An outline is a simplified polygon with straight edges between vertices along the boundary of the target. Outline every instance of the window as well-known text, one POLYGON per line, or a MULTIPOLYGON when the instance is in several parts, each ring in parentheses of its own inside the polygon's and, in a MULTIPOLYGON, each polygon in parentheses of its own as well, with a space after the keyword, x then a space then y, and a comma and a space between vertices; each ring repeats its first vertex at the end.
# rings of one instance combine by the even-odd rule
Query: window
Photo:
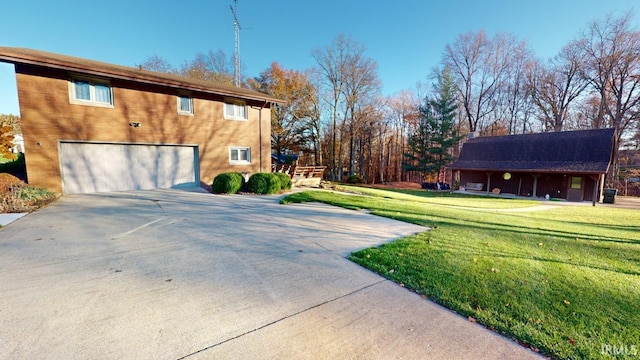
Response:
POLYGON ((193 115, 193 101, 194 100, 189 97, 179 96, 178 99, 178 114, 185 115, 193 115))
POLYGON ((224 103, 224 115, 225 119, 240 120, 247 120, 247 116, 246 105, 243 103, 235 102, 237 103, 224 103))
POLYGON ((582 185, 582 178, 580 177, 571 177, 571 189, 581 189, 582 185))
POLYGON ((230 147, 229 163, 234 165, 243 164, 250 164, 251 162, 250 147, 230 147))
POLYGON ((75 79, 70 82, 70 102, 74 104, 88 105, 108 107, 113 107, 113 101, 112 90, 109 84, 105 81, 100 81, 84 79, 75 79))

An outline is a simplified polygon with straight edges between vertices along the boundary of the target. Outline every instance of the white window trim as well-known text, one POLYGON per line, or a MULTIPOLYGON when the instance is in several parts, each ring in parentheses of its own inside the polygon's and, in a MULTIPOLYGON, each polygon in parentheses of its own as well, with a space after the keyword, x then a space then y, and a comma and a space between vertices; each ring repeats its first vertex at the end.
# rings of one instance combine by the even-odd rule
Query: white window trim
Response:
POLYGON ((177 98, 177 113, 180 115, 194 116, 194 102, 193 98, 188 96, 178 95, 177 98), (188 98, 190 102, 190 111, 184 111, 180 109, 181 102, 181 98, 188 98))
POLYGON ((229 164, 232 165, 250 165, 251 163, 251 148, 246 146, 229 146, 229 164), (239 150, 247 150, 247 154, 248 160, 232 160, 232 153, 233 151, 237 151, 239 150))
POLYGON ((245 101, 225 101, 223 105, 223 111, 224 119, 229 120, 248 121, 248 109, 245 101), (246 117, 232 116, 227 115, 226 110, 226 105, 242 106, 245 110, 244 112, 246 117))
POLYGON ((114 108, 114 97, 113 90, 109 81, 107 80, 78 76, 74 76, 69 79, 68 83, 69 95, 69 100, 70 104, 89 106, 109 108, 114 108), (99 102, 95 101, 95 84, 103 85, 109 87, 111 103, 107 103, 99 102), (90 85, 90 100, 80 99, 76 99, 75 82, 78 81, 88 82, 90 85))

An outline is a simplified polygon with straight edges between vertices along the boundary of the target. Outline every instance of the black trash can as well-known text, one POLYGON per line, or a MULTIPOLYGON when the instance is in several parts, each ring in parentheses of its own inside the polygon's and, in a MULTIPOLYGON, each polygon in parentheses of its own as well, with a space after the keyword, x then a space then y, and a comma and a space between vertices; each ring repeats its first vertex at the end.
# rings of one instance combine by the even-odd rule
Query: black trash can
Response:
POLYGON ((615 202, 615 196, 617 192, 617 190, 615 189, 606 189, 605 188, 604 193, 603 203, 614 204, 615 202))

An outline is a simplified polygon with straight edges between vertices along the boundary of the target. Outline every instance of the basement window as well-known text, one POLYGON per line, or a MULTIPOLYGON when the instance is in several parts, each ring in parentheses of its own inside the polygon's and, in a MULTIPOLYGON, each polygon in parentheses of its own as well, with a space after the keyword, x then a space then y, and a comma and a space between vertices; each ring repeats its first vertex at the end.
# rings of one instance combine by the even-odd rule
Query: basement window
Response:
POLYGON ((107 107, 113 107, 113 98, 112 89, 109 83, 103 80, 87 79, 72 79, 69 84, 70 103, 74 104, 107 107))
POLYGON ((251 156, 249 147, 229 147, 229 163, 232 165, 242 165, 251 164, 251 156))

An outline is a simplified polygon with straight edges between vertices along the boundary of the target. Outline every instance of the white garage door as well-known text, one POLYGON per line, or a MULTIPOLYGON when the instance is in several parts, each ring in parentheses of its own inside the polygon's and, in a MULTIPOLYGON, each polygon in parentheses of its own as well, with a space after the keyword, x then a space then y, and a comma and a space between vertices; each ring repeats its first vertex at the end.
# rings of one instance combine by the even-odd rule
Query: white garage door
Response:
POLYGON ((198 184, 197 161, 197 146, 183 146, 136 144, 114 144, 92 143, 60 142, 60 160, 63 189, 65 194, 119 191, 165 188, 194 185, 198 184))

